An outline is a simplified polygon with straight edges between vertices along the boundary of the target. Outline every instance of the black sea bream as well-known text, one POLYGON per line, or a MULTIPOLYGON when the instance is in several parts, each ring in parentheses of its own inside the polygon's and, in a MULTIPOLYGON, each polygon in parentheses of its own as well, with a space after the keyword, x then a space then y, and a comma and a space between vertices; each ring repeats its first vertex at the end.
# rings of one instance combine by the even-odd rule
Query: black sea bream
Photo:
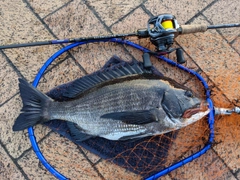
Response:
POLYGON ((21 113, 16 120, 12 130, 19 131, 38 124, 57 119, 72 122, 70 126, 71 133, 77 140, 82 141, 92 137, 99 136, 111 140, 125 140, 161 134, 175 130, 186 126, 200 119, 210 111, 203 106, 203 101, 193 95, 192 91, 169 78, 161 77, 143 71, 137 62, 136 63, 131 66, 121 65, 112 69, 111 68, 99 74, 94 74, 75 80, 74 85, 66 94, 71 100, 63 102, 56 102, 35 88, 23 79, 19 79, 19 85, 23 106, 21 113), (82 90, 89 89, 86 91, 82 90))

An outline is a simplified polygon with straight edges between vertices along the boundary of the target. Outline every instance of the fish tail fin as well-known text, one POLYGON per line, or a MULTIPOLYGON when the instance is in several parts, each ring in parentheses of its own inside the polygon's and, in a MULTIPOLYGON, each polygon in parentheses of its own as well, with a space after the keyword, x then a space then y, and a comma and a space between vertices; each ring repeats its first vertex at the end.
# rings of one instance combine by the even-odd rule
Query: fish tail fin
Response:
POLYGON ((19 84, 20 94, 22 99, 23 107, 21 111, 21 113, 17 118, 13 126, 13 131, 19 131, 35 125, 41 123, 45 122, 49 120, 47 110, 49 105, 52 100, 47 96, 39 91, 39 90, 35 88, 25 80, 23 79, 19 79, 19 84))

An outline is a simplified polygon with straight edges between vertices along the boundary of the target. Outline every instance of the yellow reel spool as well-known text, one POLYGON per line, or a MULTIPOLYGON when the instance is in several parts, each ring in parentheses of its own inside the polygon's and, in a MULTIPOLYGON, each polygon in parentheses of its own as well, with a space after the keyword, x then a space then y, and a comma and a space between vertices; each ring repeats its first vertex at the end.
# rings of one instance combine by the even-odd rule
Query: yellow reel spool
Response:
POLYGON ((172 21, 173 20, 166 20, 162 21, 161 25, 166 29, 174 29, 174 25, 172 21))

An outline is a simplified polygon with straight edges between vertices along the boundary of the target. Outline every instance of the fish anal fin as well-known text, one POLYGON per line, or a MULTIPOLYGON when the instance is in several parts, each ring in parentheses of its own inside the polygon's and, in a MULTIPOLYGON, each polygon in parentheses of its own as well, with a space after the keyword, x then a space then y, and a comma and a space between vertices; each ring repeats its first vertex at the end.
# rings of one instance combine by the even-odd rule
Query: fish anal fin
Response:
POLYGON ((67 122, 67 124, 69 128, 71 137, 77 142, 81 142, 91 138, 94 137, 83 132, 83 130, 76 124, 71 122, 67 122))

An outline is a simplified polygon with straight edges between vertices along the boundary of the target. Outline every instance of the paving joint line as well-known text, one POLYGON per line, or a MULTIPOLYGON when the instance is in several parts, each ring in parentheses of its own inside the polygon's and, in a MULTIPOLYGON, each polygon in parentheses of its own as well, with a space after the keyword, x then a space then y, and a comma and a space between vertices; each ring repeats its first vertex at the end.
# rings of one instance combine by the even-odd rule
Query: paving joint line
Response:
MULTIPOLYGON (((190 75, 192 76, 188 78, 181 84, 186 85, 186 83, 187 83, 193 79, 197 77, 193 75, 190 75)), ((199 67, 197 70, 194 71, 198 73, 201 71, 199 67)))
POLYGON ((98 176, 102 179, 105 180, 105 178, 103 176, 95 166, 95 162, 94 164, 87 156, 81 148, 82 147, 77 146, 77 149, 81 152, 79 153, 83 154, 84 158, 88 161, 94 170, 96 173, 97 171, 98 176))
POLYGON ((5 101, 1 104, 0 103, 0 107, 4 106, 4 105, 14 98, 16 96, 20 93, 18 92, 16 93, 11 97, 5 101))
POLYGON ((148 1, 145 1, 145 2, 141 4, 141 7, 143 11, 151 17, 155 16, 151 13, 152 12, 148 10, 144 4, 146 4, 144 3, 148 1))
MULTIPOLYGON (((212 24, 202 12, 206 10, 206 9, 210 7, 218 1, 219 0, 215 0, 208 5, 201 11, 199 12, 197 17, 201 15, 211 24, 212 24)), ((198 70, 202 71, 203 72, 204 72, 200 67, 194 60, 191 56, 191 55, 187 53, 184 49, 179 43, 175 41, 175 43, 183 49, 183 50, 191 59, 198 68, 198 70)), ((206 75, 208 79, 208 81, 210 81, 218 91, 222 92, 223 91, 219 89, 216 85, 207 74, 206 75)), ((232 104, 233 104, 225 94, 226 93, 222 93, 223 96, 232 104)), ((196 17, 194 16, 190 19, 192 19, 191 23, 196 17)), ((228 42, 224 37, 224 39, 228 44, 228 42)), ((236 51, 231 45, 230 46, 236 51)), ((221 33, 220 35, 222 36, 221 33)), ((238 51, 237 53, 239 54, 238 51)), ((189 21, 188 23, 190 23, 189 21)))
POLYGON ((128 12, 128 13, 121 17, 116 21, 110 25, 109 26, 110 29, 116 24, 122 21, 128 17, 130 15, 134 13, 134 11, 138 9, 139 8, 141 8, 141 5, 147 1, 148 0, 144 0, 141 4, 140 2, 140 5, 137 6, 128 12))
POLYGON ((237 174, 236 175, 233 171, 222 158, 212 146, 211 148, 213 151, 224 165, 225 165, 232 175, 237 179, 238 179, 237 174))
POLYGON ((52 70, 57 67, 65 61, 70 57, 68 54, 67 56, 58 62, 54 64, 50 64, 53 66, 49 68, 46 68, 48 69, 44 72, 44 76, 45 75, 52 70))
POLYGON ((235 42, 240 36, 240 33, 237 37, 230 42, 229 42, 232 46, 233 42, 234 44, 235 42))
POLYGON ((237 176, 235 177, 238 177, 238 173, 240 173, 240 167, 238 170, 237 169, 235 173, 233 173, 237 176))
MULTIPOLYGON (((208 82, 212 83, 215 88, 220 92, 221 92, 221 93, 227 101, 231 104, 233 104, 232 100, 231 102, 230 99, 224 94, 226 93, 223 93, 221 89, 217 86, 216 85, 213 80, 201 69, 202 68, 198 66, 198 65, 190 55, 185 51, 184 51, 191 59, 198 68, 196 71, 196 72, 200 73, 198 72, 202 72, 205 73, 205 74, 208 79, 207 78, 208 82)), ((193 78, 189 78, 186 82, 183 83, 186 83, 193 78)), ((204 78, 205 80, 207 79, 205 78, 204 78)), ((182 49, 184 50, 183 47, 182 49)))
POLYGON ((43 20, 52 15, 58 11, 62 9, 74 1, 75 0, 71 0, 69 1, 60 7, 56 9, 50 13, 43 17, 42 18, 43 20))
MULTIPOLYGON (((44 81, 45 79, 45 83, 47 81, 45 77, 45 75, 46 75, 55 68, 59 66, 71 56, 69 55, 67 55, 67 56, 58 62, 54 64, 52 62, 51 66, 52 65, 49 69, 48 67, 47 70, 43 73, 42 78, 44 81)), ((42 83, 40 80, 38 84, 42 84, 42 83)), ((32 80, 31 85, 33 82, 32 80)))
POLYGON ((11 160, 15 165, 20 172, 22 174, 25 179, 26 180, 30 180, 27 175, 23 170, 21 166, 20 166, 16 160, 16 159, 13 158, 10 154, 8 150, 2 142, 0 138, 0 146, 2 146, 2 147, 7 155, 8 155, 11 160))
MULTIPOLYGON (((87 0, 82 0, 89 9, 96 17, 105 28, 109 33, 113 34, 113 32, 112 32, 110 27, 105 24, 105 23, 98 14, 95 9, 91 6, 87 0)), ((128 54, 132 57, 130 58, 135 59, 133 55, 130 53, 129 52, 124 46, 125 45, 121 45, 124 49, 127 53, 128 51, 128 54)))
MULTIPOLYGON (((32 149, 32 147, 31 145, 31 147, 23 151, 21 155, 18 157, 14 159, 17 161, 18 161, 23 157, 29 152, 34 149, 32 149)), ((47 138, 55 131, 52 130, 49 132, 43 137, 38 141, 37 142, 39 145, 41 143, 47 138)), ((29 143, 31 144, 30 141, 29 143)), ((35 152, 34 153, 35 155, 35 152)))
MULTIPOLYGON (((58 39, 58 38, 53 32, 50 28, 40 16, 36 13, 34 9, 28 1, 29 0, 22 0, 34 15, 43 25, 50 34, 56 39, 58 39)), ((83 73, 87 74, 86 70, 80 65, 72 54, 68 51, 67 50, 68 55, 70 55, 72 59, 73 59, 75 63, 80 69, 81 71, 82 69, 83 73)), ((65 46, 61 44, 62 47, 66 47, 65 46)))
POLYGON ((24 78, 24 77, 21 73, 20 71, 14 64, 10 59, 5 53, 3 50, 0 50, 0 52, 4 57, 7 62, 10 66, 12 69, 13 67, 13 69, 17 74, 19 77, 24 78))
POLYGON ((215 0, 210 3, 205 7, 197 13, 191 18, 187 21, 186 22, 185 24, 190 24, 191 23, 198 17, 206 10, 212 6, 217 2, 220 0, 215 0))
MULTIPOLYGON (((217 32, 222 38, 224 40, 228 43, 226 44, 230 44, 229 45, 240 57, 240 53, 234 48, 230 42, 228 42, 228 41, 223 34, 219 29, 216 29, 217 32)), ((202 12, 201 14, 204 18, 209 24, 213 25, 213 22, 208 19, 202 12)), ((239 35, 235 38, 236 39, 237 39, 239 35)))
POLYGON ((90 4, 87 0, 82 0, 82 1, 88 8, 95 16, 105 28, 109 33, 113 34, 111 30, 110 29, 101 18, 96 11, 90 4))
POLYGON ((94 163, 93 162, 93 166, 95 166, 104 160, 102 159, 104 158, 101 158, 98 160, 94 163))
MULTIPOLYGON (((192 60, 194 64, 197 68, 197 72, 201 71, 204 72, 200 67, 195 61, 189 53, 188 54, 186 50, 185 52, 185 49, 176 41, 175 40, 175 44, 180 47, 187 56, 192 60)), ((208 74, 207 76, 206 74, 207 78, 209 78, 208 74)))
MULTIPOLYGON (((187 53, 188 52, 184 50, 185 49, 181 47, 181 46, 178 42, 174 42, 180 47, 182 48, 185 53, 185 54, 189 55, 188 56, 194 63, 197 67, 198 68, 196 72, 200 72, 200 71, 204 73, 205 73, 206 76, 208 80, 208 82, 211 82, 216 89, 220 92, 221 92, 221 93, 227 101, 231 104, 233 104, 232 100, 231 102, 230 99, 224 94, 226 93, 223 93, 221 89, 217 86, 216 85, 212 79, 208 76, 194 60, 191 55, 187 53)), ((191 78, 189 79, 185 82, 186 84, 189 80, 193 79, 191 78)), ((206 79, 205 77, 204 79, 206 79)))

